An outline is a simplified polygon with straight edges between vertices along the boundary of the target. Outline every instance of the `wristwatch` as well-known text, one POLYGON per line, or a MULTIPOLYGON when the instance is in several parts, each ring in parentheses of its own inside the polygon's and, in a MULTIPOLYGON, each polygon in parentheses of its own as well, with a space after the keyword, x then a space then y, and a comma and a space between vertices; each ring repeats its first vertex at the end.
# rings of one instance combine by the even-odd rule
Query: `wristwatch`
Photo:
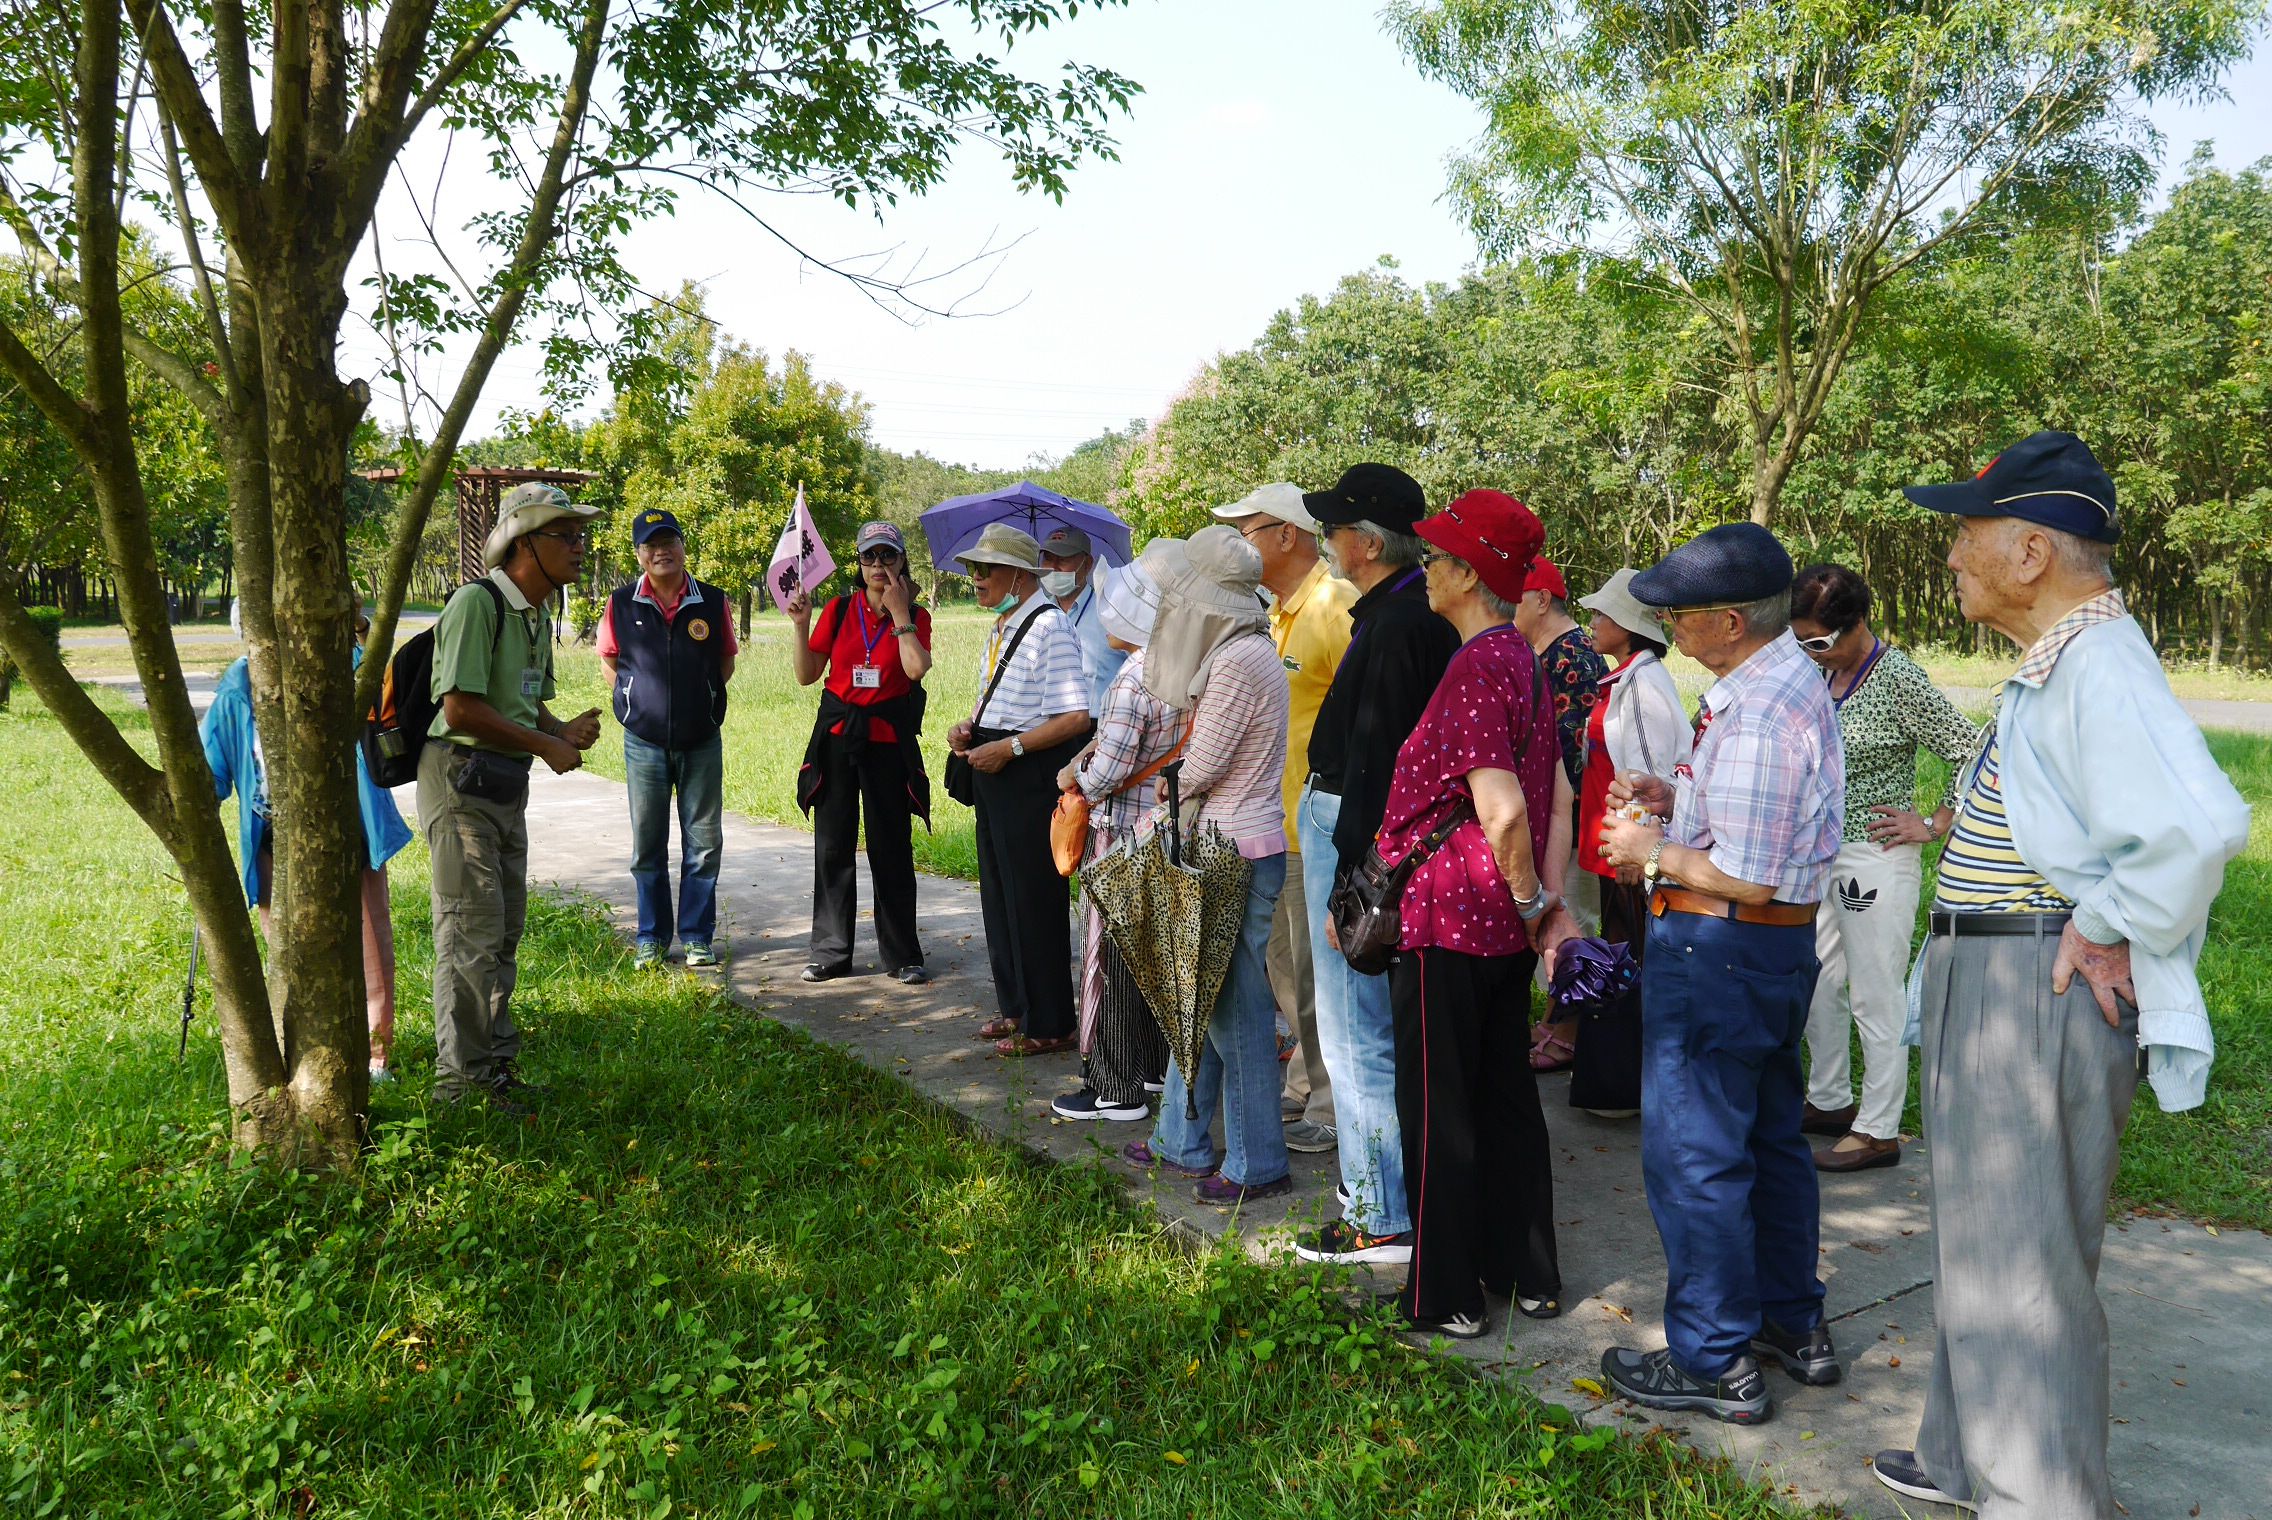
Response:
POLYGON ((1642 869, 1643 884, 1645 892, 1653 892, 1658 884, 1661 873, 1661 859, 1668 842, 1666 838, 1660 837, 1647 857, 1642 869))
POLYGON ((1022 758, 1026 752, 1022 735, 1016 735, 1011 738, 1010 743, 1011 752, 1013 756, 1022 758))

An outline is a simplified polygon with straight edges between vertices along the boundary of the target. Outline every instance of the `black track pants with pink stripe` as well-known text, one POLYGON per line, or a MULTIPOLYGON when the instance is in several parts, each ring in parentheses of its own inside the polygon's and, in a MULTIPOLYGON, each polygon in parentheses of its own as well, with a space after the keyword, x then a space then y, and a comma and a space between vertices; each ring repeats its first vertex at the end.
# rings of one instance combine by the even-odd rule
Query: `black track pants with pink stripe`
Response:
POLYGON ((1529 1055, 1529 1001, 1536 956, 1478 957, 1437 948, 1403 952, 1391 972, 1398 1108, 1413 1221, 1413 1257, 1401 1307, 1414 1318, 1431 1321, 1484 1312, 1484 1287, 1497 1294, 1558 1299, 1561 1287, 1554 1231, 1550 1145, 1529 1055))

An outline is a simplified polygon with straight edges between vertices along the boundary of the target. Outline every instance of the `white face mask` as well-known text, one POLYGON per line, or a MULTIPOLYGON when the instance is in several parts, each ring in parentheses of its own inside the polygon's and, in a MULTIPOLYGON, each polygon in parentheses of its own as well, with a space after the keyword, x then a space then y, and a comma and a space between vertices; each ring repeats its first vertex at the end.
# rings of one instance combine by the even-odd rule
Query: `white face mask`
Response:
POLYGON ((1044 592, 1053 599, 1061 600, 1074 592, 1078 583, 1077 574, 1071 571, 1050 571, 1041 576, 1041 586, 1044 592))

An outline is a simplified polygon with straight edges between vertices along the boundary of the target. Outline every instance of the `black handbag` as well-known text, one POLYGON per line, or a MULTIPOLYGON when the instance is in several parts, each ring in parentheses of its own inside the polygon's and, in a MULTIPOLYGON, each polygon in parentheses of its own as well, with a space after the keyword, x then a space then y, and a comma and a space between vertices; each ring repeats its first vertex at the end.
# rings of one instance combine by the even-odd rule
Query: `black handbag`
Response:
MULTIPOLYGON (((1040 618, 1053 610, 1063 616, 1062 609, 1051 602, 1019 626, 996 662, 994 673, 973 714, 972 724, 975 731, 978 721, 1008 668, 1022 640, 1040 618)), ((975 806, 975 771, 963 754, 950 751, 945 762, 943 784, 950 798, 966 806, 975 806)))
POLYGON ((1382 857, 1377 843, 1369 847, 1359 866, 1339 879, 1327 903, 1341 954, 1354 971, 1367 976, 1386 973, 1398 952, 1401 934, 1400 897, 1411 876, 1442 846, 1452 833, 1474 813, 1464 796, 1445 821, 1392 867, 1382 857))

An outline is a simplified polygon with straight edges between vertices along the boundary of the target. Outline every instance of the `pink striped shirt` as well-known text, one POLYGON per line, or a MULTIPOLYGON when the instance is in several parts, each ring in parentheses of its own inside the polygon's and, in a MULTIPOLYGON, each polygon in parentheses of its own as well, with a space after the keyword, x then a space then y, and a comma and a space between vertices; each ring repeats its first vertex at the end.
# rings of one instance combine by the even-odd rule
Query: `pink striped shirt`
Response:
POLYGON ((1196 704, 1191 737, 1181 763, 1181 792, 1186 826, 1201 820, 1214 822, 1248 859, 1262 859, 1288 850, 1281 788, 1291 707, 1288 678, 1275 646, 1266 633, 1256 631, 1225 642, 1208 663, 1204 689, 1196 704))

